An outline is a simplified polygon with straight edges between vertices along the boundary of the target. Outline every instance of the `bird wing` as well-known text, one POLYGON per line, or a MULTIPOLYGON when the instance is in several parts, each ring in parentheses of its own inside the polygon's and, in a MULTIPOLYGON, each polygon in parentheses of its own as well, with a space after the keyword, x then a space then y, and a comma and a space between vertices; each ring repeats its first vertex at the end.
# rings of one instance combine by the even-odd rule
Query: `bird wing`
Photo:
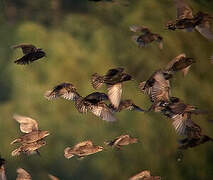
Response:
POLYGON ((37 131, 38 129, 38 125, 37 121, 29 117, 23 116, 16 114, 14 114, 13 117, 16 121, 20 123, 20 130, 24 133, 29 133, 33 131, 37 131))
POLYGON ((92 141, 88 140, 86 141, 84 141, 79 143, 74 146, 73 150, 80 149, 78 148, 85 147, 93 147, 93 145, 92 141))
POLYGON ((111 122, 116 121, 116 118, 114 117, 112 112, 107 105, 103 103, 99 103, 98 105, 91 105, 90 110, 93 114, 103 119, 103 120, 111 122))
POLYGON ((186 18, 191 19, 193 18, 192 9, 183 1, 185 0, 174 0, 175 6, 176 4, 177 12, 177 19, 184 19, 186 18))
POLYGON ((48 174, 48 177, 52 180, 60 180, 58 178, 50 174, 48 174))
POLYGON ((210 22, 208 21, 204 21, 203 23, 195 27, 198 32, 207 39, 211 41, 213 41, 213 33, 211 31, 210 26, 210 22))
POLYGON ((23 55, 24 53, 25 55, 31 53, 31 52, 35 52, 36 48, 37 49, 34 45, 30 44, 20 44, 18 45, 13 46, 11 47, 15 49, 18 48, 22 48, 23 55))
POLYGON ((151 180, 151 176, 150 171, 144 170, 146 171, 143 171, 135 175, 128 179, 131 180, 136 180, 149 178, 148 179, 150 178, 151 180))
POLYGON ((183 113, 185 114, 176 114, 171 117, 172 121, 172 124, 177 134, 181 136, 186 135, 186 122, 188 118, 188 117, 187 113, 183 113))
POLYGON ((183 58, 184 58, 187 56, 183 53, 177 56, 168 63, 166 67, 167 70, 171 69, 174 64, 179 61, 183 58))
POLYGON ((18 168, 17 171, 17 176, 16 180, 32 180, 31 175, 25 170, 21 168, 18 168))
POLYGON ((118 83, 114 85, 109 85, 107 91, 108 89, 108 97, 111 103, 114 107, 115 108, 117 109, 119 106, 121 98, 122 90, 122 84, 120 83, 118 83))

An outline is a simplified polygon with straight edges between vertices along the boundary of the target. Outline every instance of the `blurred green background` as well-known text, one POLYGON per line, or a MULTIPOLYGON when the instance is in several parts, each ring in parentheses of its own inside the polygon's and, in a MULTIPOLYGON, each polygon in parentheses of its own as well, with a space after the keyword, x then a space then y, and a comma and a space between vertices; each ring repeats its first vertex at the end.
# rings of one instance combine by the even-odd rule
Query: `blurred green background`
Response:
MULTIPOLYGON (((200 180, 213 179, 213 143, 208 143, 186 151, 182 162, 177 162, 176 158, 177 150, 177 137, 168 119, 157 113, 150 113, 146 114, 126 111, 116 114, 118 121, 114 123, 107 123, 90 114, 86 115, 79 114, 71 101, 60 99, 53 101, 47 101, 43 96, 45 91, 64 81, 73 83, 77 88, 79 93, 84 96, 94 91, 90 83, 90 76, 96 72, 103 74, 110 68, 123 67, 133 76, 136 81, 126 82, 123 87, 123 99, 130 98, 143 108, 148 108, 150 104, 148 97, 140 93, 137 86, 140 81, 145 80, 157 69, 165 66, 169 61, 180 53, 184 53, 188 56, 196 59, 197 63, 192 66, 189 73, 184 79, 180 72, 172 80, 172 95, 182 98, 186 102, 211 112, 213 105, 212 91, 213 87, 213 66, 210 62, 209 58, 213 52, 213 45, 197 32, 188 33, 181 31, 169 31, 164 29, 164 24, 169 20, 175 19, 176 10, 172 0, 119 0, 113 3, 107 2, 96 3, 85 0, 38 0, 34 1, 20 0, 1 0, 0 5, 1 10, 0 19, 0 144, 0 153, 7 161, 6 167, 8 179, 15 179, 17 167, 21 167, 25 169, 31 174, 33 179, 46 180, 48 172, 58 177, 62 180, 83 179, 123 180, 145 169, 150 170, 153 175, 160 175, 163 179, 174 180, 187 179, 200 180), (12 118, 14 113, 29 116, 36 119, 39 123, 39 127, 43 130, 49 130, 51 134, 47 139, 47 145, 40 149, 41 156, 27 156, 11 157, 11 151, 16 147, 9 145, 11 141, 21 134, 18 124, 12 118), (108 140, 125 133, 139 138, 140 143, 125 147, 120 151, 108 148, 104 151, 88 157, 80 161, 74 158, 68 160, 64 158, 63 153, 65 147, 72 146, 77 142, 90 139, 97 145, 103 145, 104 140, 108 140), (129 26, 134 24, 148 26, 153 32, 161 34, 164 39, 164 48, 161 52, 154 42, 145 48, 139 48, 131 39, 133 33, 129 31, 129 26), (22 56, 21 50, 12 50, 10 46, 20 43, 31 43, 45 50, 48 56, 27 66, 20 66, 13 63, 15 59, 22 56)), ((212 120, 212 114, 194 117, 194 121, 202 127, 204 133, 213 137, 213 124, 206 120, 212 120)), ((211 13, 213 9, 213 0, 187 0, 196 13, 199 9, 211 13)), ((105 86, 99 91, 106 92, 105 86)))

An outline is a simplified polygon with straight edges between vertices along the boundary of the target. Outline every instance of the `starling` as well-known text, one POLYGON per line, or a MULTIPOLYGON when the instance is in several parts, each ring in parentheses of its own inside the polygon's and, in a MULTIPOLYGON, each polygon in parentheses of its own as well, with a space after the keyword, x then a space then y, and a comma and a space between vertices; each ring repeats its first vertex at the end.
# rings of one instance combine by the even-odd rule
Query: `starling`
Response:
POLYGON ((17 171, 17 175, 16 180, 32 180, 31 175, 25 170, 21 168, 18 168, 17 171))
POLYGON ((89 155, 94 154, 103 150, 103 147, 99 146, 97 146, 93 145, 92 141, 88 140, 89 141, 84 141, 77 144, 73 147, 71 148, 69 147, 65 148, 64 153, 65 158, 69 159, 74 156, 79 156, 77 157, 82 158, 89 155))
POLYGON ((165 105, 163 111, 162 109, 163 114, 170 118, 172 120, 172 124, 176 132, 179 136, 184 136, 188 137, 184 139, 180 141, 180 145, 179 149, 186 149, 189 147, 194 147, 200 144, 202 144, 208 141, 212 141, 213 139, 207 136, 202 134, 202 130, 199 125, 198 125, 192 121, 191 116, 193 114, 199 114, 204 113, 206 112, 200 110, 194 106, 186 104, 176 97, 170 97, 170 99, 169 103, 165 105))
POLYGON ((139 142, 138 141, 138 140, 137 138, 133 138, 126 134, 127 135, 122 135, 118 137, 117 136, 114 140, 107 142, 105 142, 105 144, 110 146, 115 147, 119 149, 123 146, 125 146, 131 144, 139 142))
POLYGON ((108 100, 108 96, 104 93, 96 92, 94 92, 90 94, 83 98, 84 97, 79 97, 75 102, 75 106, 80 113, 86 113, 89 111, 98 117, 106 121, 112 122, 117 120, 116 119, 113 115, 113 113, 112 109, 103 101, 108 100))
POLYGON ((109 108, 107 104, 104 103, 105 100, 108 100, 108 96, 106 94, 98 92, 94 92, 90 94, 85 97, 80 96, 75 87, 70 83, 61 83, 53 88, 53 90, 49 91, 46 92, 44 96, 49 100, 51 100, 55 98, 60 97, 74 101, 76 109, 81 113, 87 113, 88 111, 99 117, 104 120, 109 121, 114 121, 116 120, 113 115, 110 108, 109 108))
POLYGON ((5 172, 5 167, 4 166, 6 162, 5 159, 0 156, 0 180, 7 180, 5 172))
POLYGON ((185 29, 190 32, 191 31, 195 29, 200 32, 200 34, 204 36, 206 38, 212 41, 213 39, 213 34, 210 29, 210 23, 213 18, 213 17, 206 13, 200 12, 200 10, 197 14, 193 15, 192 9, 183 1, 185 0, 174 0, 177 10, 177 18, 175 22, 169 21, 166 25, 166 26, 169 30, 184 29, 185 29))
POLYGON ((11 155, 14 156, 18 156, 22 153, 27 155, 31 155, 36 154, 40 155, 39 150, 38 152, 39 147, 40 149, 41 147, 46 145, 46 142, 42 139, 31 143, 27 143, 23 144, 18 148, 13 151, 12 151, 11 155))
POLYGON ((58 178, 50 174, 47 176, 52 180, 60 180, 58 178))
POLYGON ((33 45, 29 44, 18 44, 20 45, 16 45, 11 48, 17 49, 15 48, 22 48, 22 51, 24 55, 23 57, 15 61, 14 62, 14 63, 22 65, 28 64, 33 62, 34 61, 35 61, 47 55, 45 53, 41 48, 37 48, 33 45))
POLYGON ((189 69, 194 62, 195 64, 195 60, 192 58, 185 57, 187 56, 183 53, 179 55, 172 60, 168 63, 166 68, 167 70, 172 72, 174 73, 178 71, 182 71, 184 75, 184 76, 188 73, 189 69))
MULTIPOLYGON (((26 150, 26 154, 31 154, 31 152, 33 152, 46 144, 46 143, 43 139, 50 134, 49 133, 48 131, 42 131, 38 129, 38 125, 37 121, 29 117, 23 116, 21 116, 16 114, 12 117, 19 123, 20 123, 20 130, 25 134, 11 142, 11 144, 17 143, 21 143, 22 144, 19 148, 12 152, 12 155, 15 154, 19 155, 21 151, 22 152, 24 152, 24 154, 26 150)), ((37 153, 39 152, 37 151, 36 151, 37 153)))
POLYGON ((169 80, 172 76, 170 73, 170 72, 163 70, 160 69, 160 70, 155 71, 150 78, 146 81, 141 82, 139 85, 140 90, 144 93, 148 95, 152 103, 156 104, 157 103, 161 101, 168 101, 170 96, 170 84, 169 80))
POLYGON ((163 40, 162 36, 161 36, 158 34, 152 33, 147 27, 143 26, 140 27, 135 25, 131 25, 133 26, 130 26, 130 30, 134 32, 140 32, 141 34, 137 36, 133 36, 132 39, 137 43, 139 47, 144 47, 150 43, 154 41, 155 41, 159 44, 159 48, 162 49, 163 49, 163 40))
POLYGON ((127 110, 126 109, 128 110, 135 111, 143 112, 146 110, 144 110, 138 106, 134 104, 132 100, 128 99, 126 100, 121 100, 121 102, 120 103, 117 111, 119 112, 123 110, 127 110))
POLYGON ((114 107, 116 109, 118 108, 120 103, 122 91, 122 82, 131 80, 131 76, 129 74, 125 73, 124 72, 124 68, 118 68, 114 69, 111 69, 103 76, 98 75, 97 73, 93 74, 91 80, 93 88, 96 89, 100 88, 103 84, 107 84, 108 96, 111 103, 114 107))
POLYGON ((47 91, 46 92, 44 96, 46 99, 50 100, 60 97, 62 97, 69 100, 73 100, 73 101, 79 97, 80 96, 77 92, 77 89, 70 83, 62 83, 58 85, 53 88, 53 90, 47 91))
POLYGON ((159 180, 162 178, 159 176, 151 176, 150 171, 145 170, 143 171, 142 171, 139 173, 129 178, 129 180, 159 180))

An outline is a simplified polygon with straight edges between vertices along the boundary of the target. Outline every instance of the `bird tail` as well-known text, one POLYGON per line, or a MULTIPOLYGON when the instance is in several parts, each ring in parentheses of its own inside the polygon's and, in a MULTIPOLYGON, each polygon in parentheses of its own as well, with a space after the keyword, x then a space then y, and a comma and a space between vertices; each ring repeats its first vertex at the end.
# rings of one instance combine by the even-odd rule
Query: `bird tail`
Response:
POLYGON ((16 139, 9 144, 13 145, 12 144, 21 142, 21 139, 19 138, 17 139, 16 139))
POLYGON ((65 147, 64 154, 65 158, 69 159, 74 156, 70 151, 71 149, 72 148, 68 147, 66 149, 65 147))
POLYGON ((13 151, 12 151, 11 155, 13 156, 17 156, 20 155, 21 151, 21 148, 20 147, 18 148, 13 151))
POLYGON ((92 75, 91 79, 91 83, 94 89, 96 89, 100 88, 103 84, 103 77, 99 75, 96 73, 92 75))
POLYGON ((20 65, 25 65, 30 63, 30 62, 24 55, 23 57, 13 62, 20 65))

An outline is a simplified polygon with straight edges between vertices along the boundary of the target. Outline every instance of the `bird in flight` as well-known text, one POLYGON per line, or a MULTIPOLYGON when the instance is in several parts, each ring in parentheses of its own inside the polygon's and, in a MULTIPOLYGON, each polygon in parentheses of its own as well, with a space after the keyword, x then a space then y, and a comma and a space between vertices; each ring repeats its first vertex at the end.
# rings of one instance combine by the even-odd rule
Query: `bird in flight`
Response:
POLYGON ((208 40, 213 41, 213 34, 211 31, 210 24, 213 19, 213 17, 206 13, 204 13, 200 11, 193 15, 192 9, 186 4, 184 0, 174 0, 177 10, 177 17, 176 21, 170 21, 166 24, 166 28, 170 30, 183 29, 190 32, 195 29, 203 36, 208 39, 208 40))
POLYGON ((145 26, 139 26, 133 25, 129 27, 131 31, 135 32, 135 33, 139 32, 141 33, 140 35, 136 35, 132 36, 133 41, 137 43, 139 47, 144 47, 148 45, 149 44, 154 41, 158 43, 158 45, 159 49, 163 49, 163 37, 158 34, 154 33, 152 33, 150 29, 145 26))
POLYGON ((129 178, 129 180, 159 180, 162 178, 159 176, 151 176, 150 171, 146 170, 145 170, 143 171, 142 171, 139 173, 129 178))
POLYGON ((20 48, 21 48, 24 55, 24 56, 20 58, 15 61, 14 62, 14 63, 22 65, 30 64, 31 63, 46 56, 46 53, 40 48, 35 48, 37 47, 31 44, 20 44, 18 45, 12 46, 13 49, 20 48))

